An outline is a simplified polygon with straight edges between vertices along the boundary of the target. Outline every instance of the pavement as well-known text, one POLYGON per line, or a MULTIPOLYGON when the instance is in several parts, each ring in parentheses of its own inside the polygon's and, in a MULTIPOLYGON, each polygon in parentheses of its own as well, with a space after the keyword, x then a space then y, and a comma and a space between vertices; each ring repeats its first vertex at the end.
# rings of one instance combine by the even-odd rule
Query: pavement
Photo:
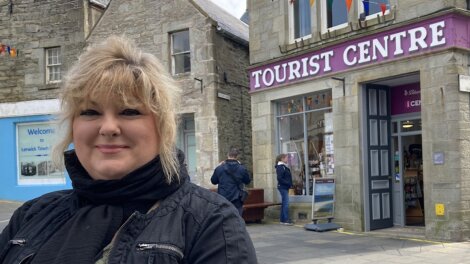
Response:
MULTIPOLYGON (((470 263, 470 241, 464 242, 443 242, 427 240, 412 228, 393 228, 381 231, 365 232, 332 231, 322 232, 304 230, 304 223, 298 223, 292 226, 281 225, 276 222, 263 221, 262 223, 247 224, 247 229, 253 241, 257 254, 259 264, 368 264, 387 263, 394 264, 399 263, 444 264, 457 264, 470 263)), ((22 203, 6 201, 0 201, 0 231, 5 227, 13 212, 22 203)))

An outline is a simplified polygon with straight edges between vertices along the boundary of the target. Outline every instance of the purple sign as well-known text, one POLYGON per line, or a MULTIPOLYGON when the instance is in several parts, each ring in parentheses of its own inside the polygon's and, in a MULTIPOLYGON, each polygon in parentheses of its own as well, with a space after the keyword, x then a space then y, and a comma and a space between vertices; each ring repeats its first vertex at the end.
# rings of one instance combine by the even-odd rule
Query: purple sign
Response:
POLYGON ((391 114, 396 115, 417 112, 421 111, 420 86, 419 82, 413 84, 409 84, 398 86, 393 87, 391 90, 391 95, 392 101, 391 114))
POLYGON ((448 14, 441 17, 437 17, 414 24, 400 27, 373 35, 360 38, 286 59, 265 65, 249 69, 250 87, 251 92, 320 77, 330 74, 346 71, 350 69, 404 58, 453 47, 470 48, 469 35, 470 18, 455 14, 448 14))

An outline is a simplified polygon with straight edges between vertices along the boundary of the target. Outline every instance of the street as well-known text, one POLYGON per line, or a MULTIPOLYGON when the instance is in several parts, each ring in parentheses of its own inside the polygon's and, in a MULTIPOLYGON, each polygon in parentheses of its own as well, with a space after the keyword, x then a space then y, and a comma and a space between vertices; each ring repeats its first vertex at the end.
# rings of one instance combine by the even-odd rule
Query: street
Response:
MULTIPOLYGON (((247 224, 247 229, 253 241, 257 254, 259 264, 322 264, 349 263, 360 264, 391 263, 460 264, 467 263, 470 258, 470 242, 450 243, 445 242, 429 241, 422 238, 400 238, 392 234, 397 233, 392 229, 390 233, 376 232, 359 233, 331 231, 327 232, 316 232, 305 230, 302 223, 291 226, 286 226, 271 222, 264 222, 260 224, 247 224)), ((5 227, 12 213, 20 204, 16 202, 0 201, 0 230, 5 227)))

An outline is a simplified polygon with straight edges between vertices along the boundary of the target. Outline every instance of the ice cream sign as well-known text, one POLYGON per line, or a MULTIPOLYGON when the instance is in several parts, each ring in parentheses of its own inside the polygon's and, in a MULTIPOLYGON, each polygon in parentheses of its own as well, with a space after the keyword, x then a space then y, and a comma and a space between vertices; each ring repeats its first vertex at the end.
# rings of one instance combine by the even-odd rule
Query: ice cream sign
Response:
POLYGON ((404 26, 369 36, 346 42, 269 64, 249 69, 251 92, 255 91, 323 76, 329 74, 337 73, 357 67, 370 65, 376 63, 389 61, 455 46, 469 48, 468 32, 467 28, 470 20, 466 17, 451 14, 431 19, 416 24, 404 26))

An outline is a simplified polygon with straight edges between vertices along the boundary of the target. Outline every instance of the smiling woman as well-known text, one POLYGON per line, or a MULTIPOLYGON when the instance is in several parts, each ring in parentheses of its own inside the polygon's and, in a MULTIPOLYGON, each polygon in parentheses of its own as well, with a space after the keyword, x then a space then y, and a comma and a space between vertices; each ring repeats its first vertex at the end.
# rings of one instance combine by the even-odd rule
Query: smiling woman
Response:
POLYGON ((88 49, 69 72, 62 91, 62 101, 63 123, 67 130, 61 142, 56 148, 56 160, 63 161, 73 185, 73 190, 54 192, 27 202, 16 211, 0 236, 0 263, 68 264, 111 263, 257 263, 255 251, 242 219, 231 203, 215 193, 191 183, 185 165, 184 154, 175 147, 177 103, 180 93, 173 80, 154 55, 140 51, 136 45, 123 37, 110 37, 103 42, 88 49), (67 150, 72 142, 75 149, 67 150))

